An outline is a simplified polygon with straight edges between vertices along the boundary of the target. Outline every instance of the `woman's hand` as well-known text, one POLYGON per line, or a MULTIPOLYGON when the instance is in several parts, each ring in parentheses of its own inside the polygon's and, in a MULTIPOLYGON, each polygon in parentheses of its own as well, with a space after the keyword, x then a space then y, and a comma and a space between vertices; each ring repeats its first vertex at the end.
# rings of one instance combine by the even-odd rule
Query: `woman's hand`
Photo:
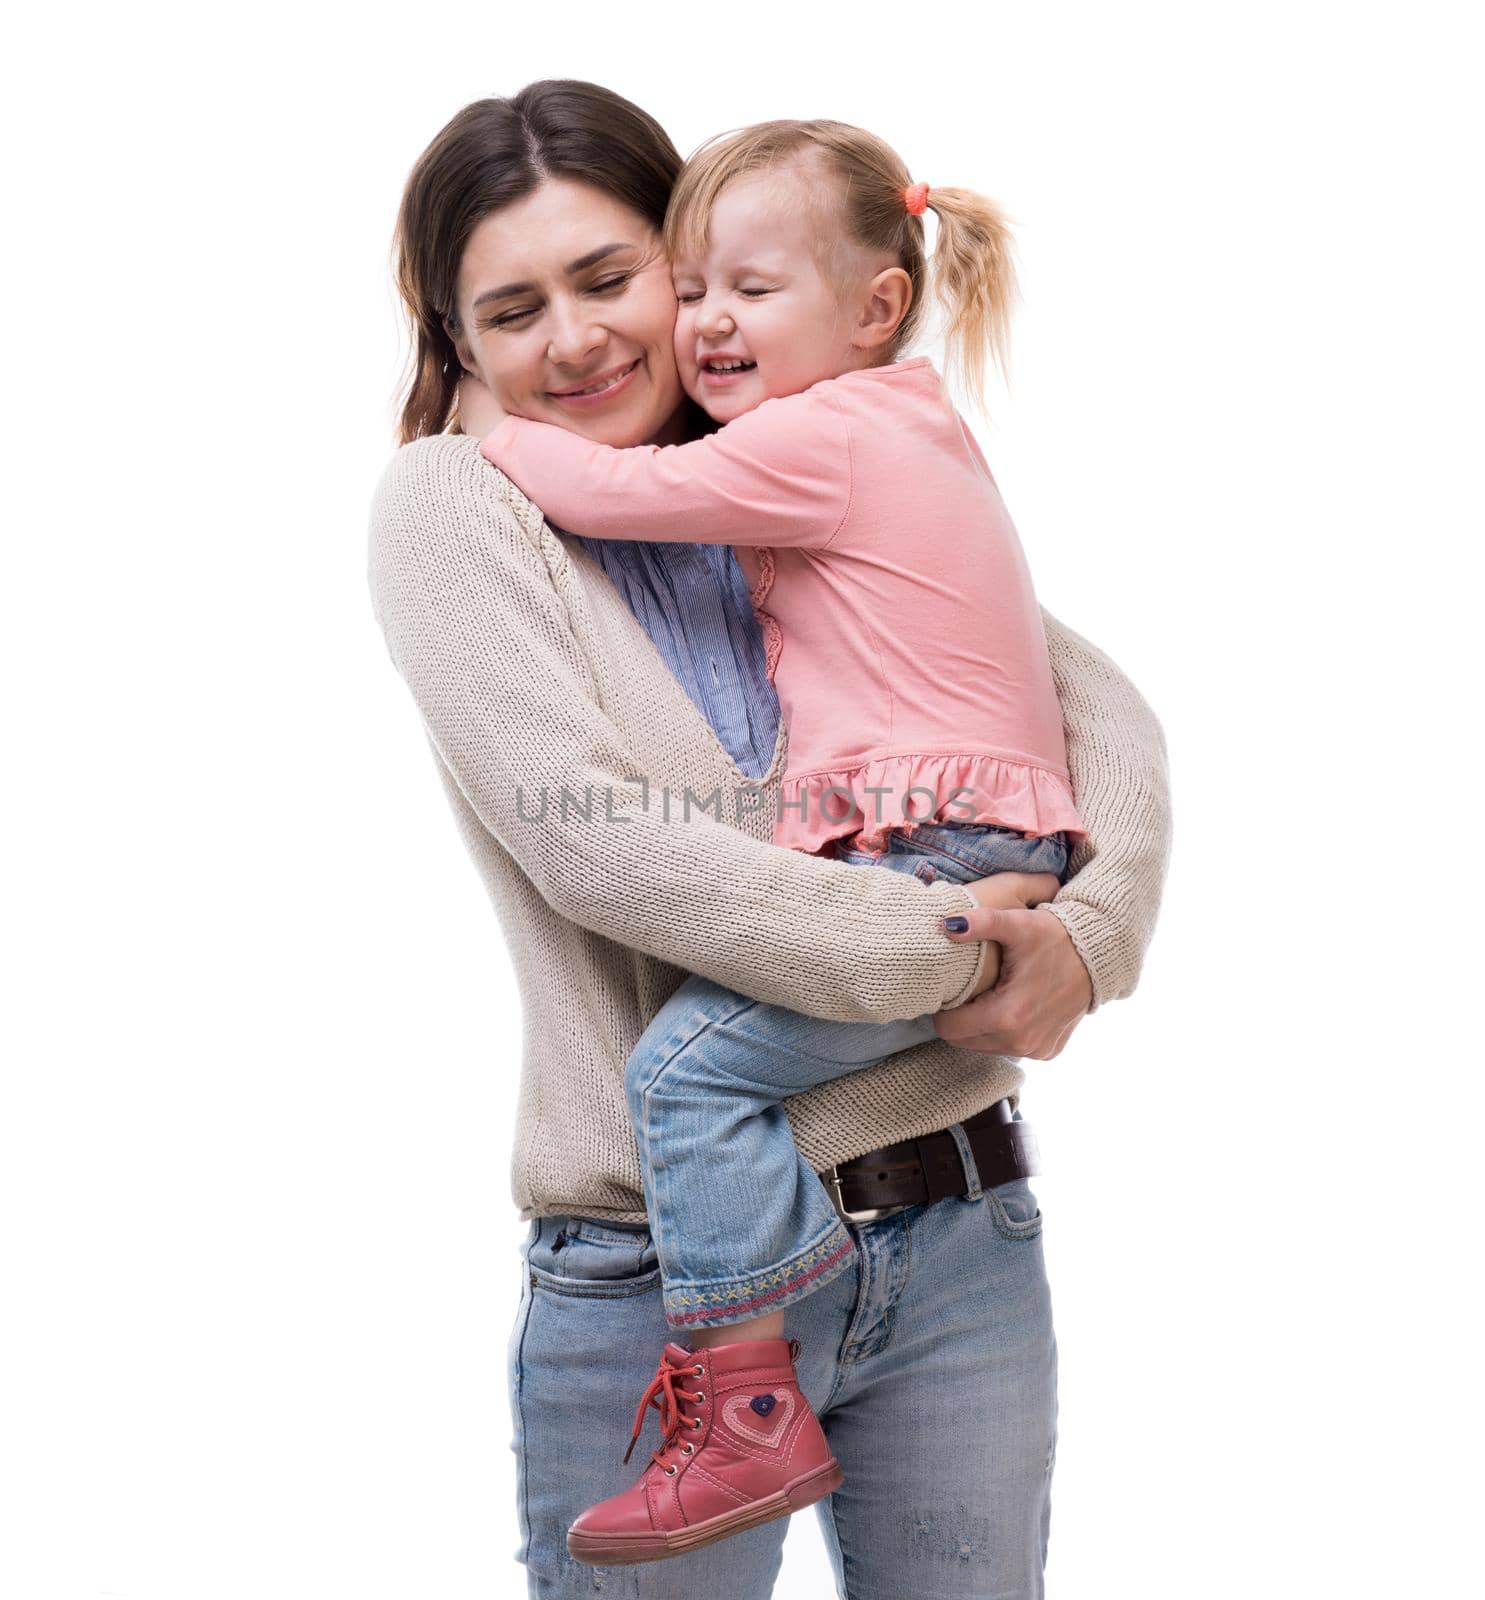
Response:
POLYGON ((459 381, 457 394, 458 418, 461 433, 482 439, 496 427, 506 414, 493 393, 480 378, 465 372, 459 381))
POLYGON ((1054 876, 1004 873, 968 885, 979 907, 966 915, 966 931, 945 935, 956 942, 995 941, 985 963, 994 987, 958 1007, 938 1013, 934 1024, 939 1037, 960 1047, 1004 1056, 1050 1059, 1058 1055, 1093 1000, 1092 982, 1060 919, 1030 908, 1053 898, 1059 886, 1054 876))
MULTIPOLYGON (((1007 872, 968 882, 966 886, 981 908, 1024 909, 1039 904, 1055 895, 1059 886, 1057 878, 1050 874, 1031 874, 1015 872, 1007 872)), ((998 943, 987 941, 988 946, 977 983, 971 997, 978 997, 996 984, 1001 968, 1002 951, 998 943)))

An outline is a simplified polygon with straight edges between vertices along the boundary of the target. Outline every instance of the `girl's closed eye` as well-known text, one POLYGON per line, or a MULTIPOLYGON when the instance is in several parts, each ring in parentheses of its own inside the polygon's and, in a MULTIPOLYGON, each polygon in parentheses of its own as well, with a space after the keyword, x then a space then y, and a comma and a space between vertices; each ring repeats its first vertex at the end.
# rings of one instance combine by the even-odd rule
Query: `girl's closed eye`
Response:
MULTIPOLYGON (((693 303, 705 298, 705 290, 687 287, 676 291, 677 302, 683 304, 693 303)), ((753 299, 762 298, 774 292, 773 287, 751 287, 739 287, 736 291, 742 298, 753 299)))

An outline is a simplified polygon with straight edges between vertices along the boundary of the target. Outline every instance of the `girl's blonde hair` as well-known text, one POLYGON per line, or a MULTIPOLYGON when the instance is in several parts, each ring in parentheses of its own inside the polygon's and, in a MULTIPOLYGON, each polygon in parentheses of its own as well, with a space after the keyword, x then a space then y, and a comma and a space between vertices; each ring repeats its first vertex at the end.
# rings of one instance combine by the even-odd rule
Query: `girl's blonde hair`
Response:
MULTIPOLYGON (((739 178, 816 156, 839 185, 846 231, 865 250, 889 254, 908 274, 913 289, 909 309, 885 351, 885 360, 894 360, 921 328, 929 271, 922 218, 908 211, 906 192, 912 181, 904 162, 885 141, 863 129, 829 120, 776 120, 718 136, 701 147, 682 168, 665 219, 665 244, 671 256, 703 253, 712 209, 723 189, 739 178)), ((988 356, 1007 374, 1010 316, 1017 297, 1009 221, 997 203, 965 189, 929 187, 925 201, 939 221, 930 277, 944 315, 947 365, 976 400, 980 400, 988 356)))

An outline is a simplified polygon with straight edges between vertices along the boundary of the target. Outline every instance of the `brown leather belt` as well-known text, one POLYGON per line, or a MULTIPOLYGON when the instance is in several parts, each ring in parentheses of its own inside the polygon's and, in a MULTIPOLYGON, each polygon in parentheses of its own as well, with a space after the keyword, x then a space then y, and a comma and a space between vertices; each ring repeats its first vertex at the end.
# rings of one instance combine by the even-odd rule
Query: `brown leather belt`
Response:
MULTIPOLYGON (((846 1220, 868 1220, 884 1210, 934 1202, 942 1198, 966 1194, 968 1185, 958 1148, 948 1129, 876 1149, 819 1174, 839 1212, 846 1220)), ((1025 1121, 1013 1121, 1010 1098, 1002 1099, 961 1124, 975 1159, 981 1188, 986 1190, 1016 1178, 1034 1176, 1041 1172, 1035 1136, 1025 1121)))

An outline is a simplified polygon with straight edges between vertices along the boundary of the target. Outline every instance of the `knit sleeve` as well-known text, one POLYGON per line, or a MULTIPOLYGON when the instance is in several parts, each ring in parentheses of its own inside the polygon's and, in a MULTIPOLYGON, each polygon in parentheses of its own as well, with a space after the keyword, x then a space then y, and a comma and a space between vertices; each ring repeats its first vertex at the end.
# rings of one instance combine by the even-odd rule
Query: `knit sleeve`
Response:
POLYGON ((1171 818, 1165 741, 1159 721, 1132 683, 1106 655, 1043 610, 1043 623, 1061 711, 1075 800, 1089 831, 1070 851, 1069 877, 1049 908, 1064 924, 1093 981, 1094 1006, 1133 993, 1154 928, 1170 850, 1171 818))
POLYGON ((508 416, 482 441, 481 450, 561 529, 587 537, 818 548, 828 547, 841 527, 850 503, 850 453, 846 422, 836 402, 821 392, 772 398, 711 435, 679 445, 612 448, 551 424, 508 416))
POLYGON ((974 903, 965 888, 861 869, 773 846, 702 810, 667 817, 642 783, 644 767, 621 730, 600 706, 594 678, 543 549, 561 549, 534 506, 480 458, 474 440, 442 435, 403 447, 384 474, 371 514, 369 576, 375 612, 394 663, 411 690, 436 753, 481 821, 555 911, 583 927, 765 1002, 841 1021, 884 1021, 917 1016, 964 1002, 977 982, 985 946, 955 944, 943 935, 938 918, 962 913, 974 903))

